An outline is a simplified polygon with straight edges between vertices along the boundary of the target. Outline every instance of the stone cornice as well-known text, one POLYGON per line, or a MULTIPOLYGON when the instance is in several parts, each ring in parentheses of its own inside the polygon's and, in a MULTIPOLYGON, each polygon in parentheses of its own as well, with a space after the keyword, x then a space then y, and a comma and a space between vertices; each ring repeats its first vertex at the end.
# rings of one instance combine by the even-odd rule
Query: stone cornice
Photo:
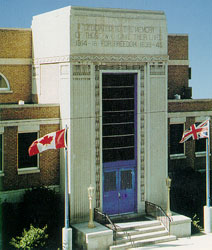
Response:
POLYGON ((31 65, 32 63, 32 59, 30 58, 0 58, 0 65, 31 65))
POLYGON ((123 55, 112 55, 84 54, 77 54, 79 55, 61 56, 52 57, 44 58, 34 58, 33 61, 34 64, 56 63, 58 63, 77 62, 81 61, 88 62, 94 62, 98 63, 105 62, 112 62, 116 63, 121 62, 128 62, 126 63, 134 62, 138 63, 139 62, 167 62, 168 60, 168 55, 132 55, 134 54, 127 55, 121 54, 123 55))
POLYGON ((188 66, 189 64, 189 60, 169 60, 168 63, 168 65, 173 66, 181 65, 182 66, 188 66))

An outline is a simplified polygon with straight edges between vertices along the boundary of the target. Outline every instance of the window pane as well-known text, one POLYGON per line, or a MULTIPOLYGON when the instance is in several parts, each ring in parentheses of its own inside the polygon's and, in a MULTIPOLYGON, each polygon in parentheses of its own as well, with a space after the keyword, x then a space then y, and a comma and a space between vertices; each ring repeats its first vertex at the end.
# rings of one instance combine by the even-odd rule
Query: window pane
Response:
POLYGON ((123 160, 133 160, 135 158, 134 153, 134 147, 130 147, 128 148, 111 149, 105 150, 103 148, 103 162, 122 161, 123 160))
POLYGON ((110 87, 103 87, 103 89, 104 89, 102 98, 105 99, 109 98, 112 99, 116 99, 121 97, 124 98, 129 98, 134 96, 134 86, 124 87, 112 86, 108 86, 110 87))
POLYGON ((127 160, 131 160, 135 159, 135 133, 136 135, 135 126, 135 115, 134 111, 135 107, 135 80, 134 82, 135 76, 134 74, 103 74, 102 89, 102 95, 103 121, 103 162, 110 162, 127 160))
POLYGON ((121 136, 107 137, 103 137, 103 149, 114 148, 130 147, 134 146, 134 135, 130 136, 121 136))
POLYGON ((132 170, 128 170, 126 171, 121 171, 121 190, 132 189, 132 170))
MULTIPOLYGON (((205 138, 201 138, 203 139, 195 140, 195 152, 206 152, 206 139, 205 138)), ((194 124, 197 126, 201 124, 200 122, 199 122, 194 124)))
POLYGON ((4 78, 0 75, 0 88, 8 88, 7 84, 4 78))
POLYGON ((3 144, 2 140, 3 138, 2 134, 0 134, 0 171, 2 171, 3 167, 3 144))
POLYGON ((103 113, 103 124, 114 123, 132 122, 134 122, 134 111, 125 111, 121 112, 110 112, 106 113, 108 112, 103 113))
POLYGON ((179 143, 181 139, 183 134, 184 126, 183 124, 172 124, 174 125, 170 125, 170 154, 183 154, 184 152, 184 145, 183 143, 179 143))
POLYGON ((134 86, 134 75, 132 74, 104 74, 103 77, 103 87, 114 86, 126 86, 124 87, 134 86))
POLYGON ((206 140, 204 137, 203 139, 195 140, 195 152, 206 152, 206 140))
POLYGON ((130 134, 134 134, 134 123, 123 123, 119 124, 109 124, 103 125, 103 134, 104 132, 103 136, 118 135, 130 134))
POLYGON ((18 135, 18 167, 21 168, 37 167, 37 155, 31 156, 31 158, 28 154, 28 149, 29 147, 32 143, 34 141, 37 139, 37 133, 21 133, 19 134, 18 135))
POLYGON ((105 172, 104 175, 104 192, 115 191, 116 189, 116 172, 114 171, 112 172, 105 172))
POLYGON ((122 99, 118 100, 103 100, 103 112, 108 111, 120 111, 125 110, 123 111, 128 110, 134 110, 134 99, 122 99))

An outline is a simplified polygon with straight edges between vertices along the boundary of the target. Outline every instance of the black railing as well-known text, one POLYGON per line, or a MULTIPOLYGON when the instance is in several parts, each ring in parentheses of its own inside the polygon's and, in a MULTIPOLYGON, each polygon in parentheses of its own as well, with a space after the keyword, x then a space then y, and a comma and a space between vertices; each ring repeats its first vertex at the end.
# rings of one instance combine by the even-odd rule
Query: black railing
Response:
POLYGON ((172 220, 172 218, 166 214, 166 212, 159 206, 153 203, 146 201, 145 202, 145 209, 146 215, 152 216, 153 217, 160 221, 161 221, 161 222, 165 227, 168 231, 169 233, 170 231, 170 223, 172 220))
MULTIPOLYGON (((117 234, 118 230, 122 230, 121 229, 119 226, 112 222, 112 221, 109 216, 105 213, 103 213, 96 208, 94 208, 94 220, 99 223, 106 226, 107 227, 111 229, 112 229, 113 233, 113 240, 116 246, 117 234)), ((131 237, 127 232, 123 231, 123 234, 124 232, 126 238, 131 242, 131 246, 133 247, 133 243, 131 239, 131 237)))
POLYGON ((116 236, 118 228, 116 224, 112 222, 112 221, 109 216, 105 213, 103 213, 96 208, 94 208, 94 220, 99 223, 108 227, 113 230, 113 237, 114 241, 116 240, 116 236))

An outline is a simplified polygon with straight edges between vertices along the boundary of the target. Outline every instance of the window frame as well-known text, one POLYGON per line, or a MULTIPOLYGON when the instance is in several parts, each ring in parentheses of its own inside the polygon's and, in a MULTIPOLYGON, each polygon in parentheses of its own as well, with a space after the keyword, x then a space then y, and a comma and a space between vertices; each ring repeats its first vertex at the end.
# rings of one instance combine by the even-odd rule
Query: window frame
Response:
MULTIPOLYGON (((205 143, 205 146, 203 151, 196 151, 197 143, 199 143, 199 140, 203 140, 203 137, 202 139, 196 140, 195 141, 195 156, 198 157, 202 157, 206 156, 206 138, 204 139, 205 143)), ((201 124, 203 122, 196 121, 195 124, 197 126, 201 124)))
POLYGON ((1 159, 0 172, 0 176, 4 176, 4 140, 3 133, 0 132, 1 147, 2 147, 0 152, 1 154, 1 159))
POLYGON ((2 93, 6 92, 11 91, 9 82, 7 78, 0 72, 0 76, 4 79, 7 85, 7 88, 1 88, 0 86, 0 93, 4 92, 2 93))
MULTIPOLYGON (((170 132, 169 138, 170 140, 169 139, 170 149, 170 154, 169 154, 171 159, 181 159, 186 158, 185 153, 185 143, 183 143, 183 153, 171 153, 171 126, 176 125, 182 125, 182 136, 184 131, 185 131, 185 122, 178 122, 174 123, 170 123, 169 126, 170 130, 169 128, 170 132)), ((180 140, 182 138, 179 138, 179 142, 180 140)))
POLYGON ((39 160, 39 154, 36 155, 37 159, 37 166, 35 167, 20 167, 19 164, 19 135, 22 134, 28 134, 35 133, 37 134, 37 138, 35 139, 39 138, 39 131, 19 131, 18 134, 18 141, 17 139, 18 146, 17 144, 18 152, 17 163, 17 167, 18 173, 19 175, 24 174, 39 173, 40 171, 39 162, 40 158, 39 160))
POLYGON ((137 164, 138 160, 138 153, 137 155, 138 149, 138 139, 137 135, 138 131, 138 119, 137 115, 138 105, 138 95, 139 91, 138 86, 138 79, 140 79, 139 71, 135 70, 100 70, 100 77, 101 81, 100 90, 100 101, 101 99, 100 110, 101 115, 103 118, 103 104, 102 102, 103 98, 102 93, 103 87, 102 85, 103 75, 132 75, 134 78, 134 107, 133 112, 135 113, 134 122, 134 130, 135 128, 134 135, 134 155, 133 159, 129 160, 105 161, 107 162, 103 162, 103 120, 102 117, 100 123, 101 125, 101 150, 102 164, 106 167, 110 167, 112 163, 113 167, 118 166, 121 164, 123 166, 133 166, 137 164))

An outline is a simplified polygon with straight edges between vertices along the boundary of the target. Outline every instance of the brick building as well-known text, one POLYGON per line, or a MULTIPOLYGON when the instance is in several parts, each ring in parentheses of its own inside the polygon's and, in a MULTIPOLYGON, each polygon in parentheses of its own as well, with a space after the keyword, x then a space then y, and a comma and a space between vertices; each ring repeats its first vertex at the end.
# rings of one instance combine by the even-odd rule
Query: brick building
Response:
POLYGON ((168 146, 168 164, 170 173, 181 167, 189 167, 197 171, 205 172, 206 162, 206 144, 205 139, 193 141, 193 140, 187 142, 183 144, 179 144, 184 130, 189 128, 194 123, 198 124, 202 122, 212 115, 212 99, 192 99, 192 90, 189 86, 189 79, 191 79, 191 70, 189 66, 188 47, 188 35, 168 35, 168 51, 169 55, 168 78, 168 141, 169 139, 168 146))
POLYGON ((60 129, 60 123, 59 119, 60 115, 60 108, 58 104, 44 105, 32 103, 32 33, 31 29, 5 29, 0 29, 0 153, 0 182, 1 200, 14 201, 24 190, 31 187, 46 186, 59 187, 60 172, 59 167, 60 164, 58 151, 52 151, 34 157, 31 160, 27 154, 27 148, 33 140, 48 133, 60 129), (26 139, 29 142, 25 145, 26 139))
POLYGON ((39 137, 62 128, 68 123, 69 159, 72 221, 85 221, 88 217, 87 187, 91 184, 95 187, 95 206, 110 214, 135 213, 144 213, 145 201, 150 201, 166 208, 167 191, 165 182, 168 172, 181 165, 188 166, 198 170, 204 168, 204 153, 202 142, 190 142, 184 145, 178 145, 183 130, 195 122, 203 121, 207 116, 211 116, 212 100, 193 100, 189 80, 191 76, 188 53, 188 35, 174 34, 167 34, 164 12, 149 12, 141 11, 92 9, 73 7, 68 7, 63 9, 33 17, 32 29, 0 29, 0 175, 0 187, 1 195, 4 199, 13 200, 26 189, 35 186, 51 186, 63 190, 64 186, 64 158, 63 151, 46 151, 29 159, 27 150, 32 141, 39 137), (127 111, 129 113, 127 122, 123 120, 124 127, 117 127, 124 135, 113 134, 118 121, 113 115, 114 122, 105 114, 115 112, 119 113, 127 111), (112 195, 110 191, 116 180, 121 183, 115 192, 122 198, 122 187, 127 190, 119 204, 112 204, 108 207, 107 195, 112 195), (111 208, 121 205, 126 208, 125 199, 130 195, 134 200, 127 200, 129 210, 111 210, 111 208), (118 100, 122 110, 113 110, 111 103, 118 100), (116 94, 106 89, 121 88, 116 92, 120 95, 117 99, 116 94), (107 123, 102 118, 102 113, 106 117, 107 123), (109 86, 109 82, 115 85, 117 81, 119 85, 109 86), (103 16, 107 24, 102 24, 103 16), (126 18, 129 24, 124 24, 126 18), (109 122, 114 126, 109 128, 109 122), (87 23, 83 19, 86 15, 87 23), (127 140, 122 140, 124 136, 127 140))

